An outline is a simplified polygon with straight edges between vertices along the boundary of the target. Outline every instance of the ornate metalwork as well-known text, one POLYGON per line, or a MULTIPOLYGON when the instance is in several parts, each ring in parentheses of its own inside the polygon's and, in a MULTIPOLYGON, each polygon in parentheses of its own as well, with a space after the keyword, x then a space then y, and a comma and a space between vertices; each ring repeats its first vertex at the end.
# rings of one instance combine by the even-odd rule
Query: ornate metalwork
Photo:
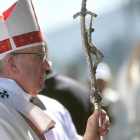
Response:
POLYGON ((102 99, 102 97, 98 90, 96 82, 96 70, 99 63, 100 63, 104 56, 101 52, 96 46, 92 44, 92 40, 91 35, 94 30, 94 28, 92 28, 92 23, 93 17, 97 17, 97 14, 93 13, 89 11, 87 11, 86 6, 86 1, 88 0, 83 0, 82 3, 82 7, 81 12, 76 13, 73 17, 74 19, 78 17, 79 15, 81 18, 81 32, 83 48, 85 52, 86 57, 89 70, 90 74, 91 86, 91 102, 96 103, 100 103, 102 99), (85 17, 87 14, 91 15, 90 26, 89 24, 89 29, 86 28, 85 23, 85 17), (91 53, 94 57, 95 55, 96 60, 93 64, 92 62, 91 55, 90 55, 91 53))
MULTIPOLYGON (((89 11, 87 11, 86 6, 86 1, 88 0, 82 0, 82 7, 80 12, 76 13, 73 17, 74 19, 80 16, 81 30, 82 43, 86 58, 88 67, 89 69, 90 76, 91 88, 91 94, 90 99, 93 104, 94 104, 95 108, 99 109, 100 113, 99 121, 99 125, 100 127, 102 122, 101 115, 101 107, 100 103, 102 99, 102 95, 99 92, 97 87, 96 78, 96 70, 98 65, 102 60, 104 56, 100 50, 94 45, 92 43, 92 39, 91 35, 94 30, 94 28, 92 28, 92 23, 93 17, 97 17, 97 14, 93 13, 89 11), (85 22, 85 18, 87 14, 92 16, 91 17, 90 22, 89 29, 86 28, 85 22), (96 59, 94 63, 92 63, 91 55, 95 56, 95 60, 96 59)), ((101 140, 103 140, 103 137, 101 137, 101 140)))

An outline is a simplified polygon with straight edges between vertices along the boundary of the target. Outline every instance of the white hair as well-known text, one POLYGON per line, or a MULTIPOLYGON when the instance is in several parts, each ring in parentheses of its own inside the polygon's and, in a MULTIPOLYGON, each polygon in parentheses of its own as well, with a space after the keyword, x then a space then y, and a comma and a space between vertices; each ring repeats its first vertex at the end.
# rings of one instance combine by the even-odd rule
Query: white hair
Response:
POLYGON ((0 74, 4 73, 3 72, 4 66, 5 66, 5 62, 7 58, 11 53, 7 54, 4 58, 0 60, 0 74))
POLYGON ((0 59, 0 74, 2 74, 4 66, 5 59, 4 57, 1 61, 0 59))

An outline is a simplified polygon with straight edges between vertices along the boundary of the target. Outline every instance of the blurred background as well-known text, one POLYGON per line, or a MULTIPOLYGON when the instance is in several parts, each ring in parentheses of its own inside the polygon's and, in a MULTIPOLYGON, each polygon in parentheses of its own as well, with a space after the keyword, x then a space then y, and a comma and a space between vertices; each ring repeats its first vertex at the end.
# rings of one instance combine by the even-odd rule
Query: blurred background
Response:
MULTIPOLYGON (((93 19, 93 27, 95 28, 95 32, 92 35, 92 41, 97 47, 105 56, 102 62, 106 62, 109 66, 112 74, 112 78, 109 83, 108 86, 119 93, 119 100, 123 105, 125 109, 123 110, 124 114, 119 112, 119 113, 114 115, 118 115, 120 125, 122 122, 125 127, 122 131, 121 129, 122 135, 119 131, 116 136, 113 140, 118 139, 118 135, 120 134, 119 140, 140 140, 140 114, 139 101, 140 97, 139 82, 139 74, 140 66, 139 68, 140 38, 140 0, 87 0, 87 10, 97 13, 98 17, 93 19)), ((88 88, 87 81, 87 65, 84 51, 83 50, 81 39, 80 22, 80 17, 73 19, 74 14, 80 11, 81 7, 81 0, 39 0, 32 0, 35 7, 36 12, 40 25, 42 31, 44 36, 48 42, 49 46, 49 51, 50 59, 52 62, 52 67, 58 71, 61 74, 71 77, 80 82, 84 86, 88 88)), ((2 12, 17 0, 1 0, 1 5, 0 13, 2 12)), ((89 25, 90 16, 86 16, 86 20, 87 28, 89 25)), ((121 128, 121 126, 117 126, 115 132, 121 128)), ((119 109, 123 106, 117 106, 119 109)), ((117 107, 112 110, 117 110, 117 107)), ((112 135, 111 138, 107 137, 112 140, 112 135)))
MULTIPOLYGON (((81 7, 81 0, 66 0, 68 1, 62 0, 57 1, 55 0, 47 1, 49 0, 33 0, 33 1, 40 25, 42 31, 49 44, 50 58, 53 64, 52 67, 56 68, 59 72, 63 74, 68 75, 78 80, 82 80, 84 83, 86 65, 86 61, 81 41, 80 21, 80 17, 73 19, 74 14, 80 11, 81 7)), ((95 32, 92 35, 92 41, 105 56, 103 60, 105 62, 107 62, 110 67, 114 77, 115 77, 124 59, 128 54, 132 48, 136 46, 139 41, 140 31, 139 25, 140 21, 140 1, 138 0, 93 0, 87 0, 87 10, 97 13, 98 17, 93 19, 93 27, 95 28, 95 32)), ((13 4, 16 0, 1 0, 1 5, 3 5, 0 10, 1 13, 8 7, 13 4)), ((90 19, 87 15, 87 28, 90 19)))

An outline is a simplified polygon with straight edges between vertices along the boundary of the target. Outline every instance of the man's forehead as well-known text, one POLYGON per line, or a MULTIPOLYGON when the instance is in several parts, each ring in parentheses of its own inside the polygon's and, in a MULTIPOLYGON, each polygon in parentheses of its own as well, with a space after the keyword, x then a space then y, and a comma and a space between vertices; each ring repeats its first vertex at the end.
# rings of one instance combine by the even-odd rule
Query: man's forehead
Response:
POLYGON ((33 51, 38 51, 36 52, 40 51, 43 51, 44 53, 46 49, 44 45, 42 45, 33 47, 32 48, 33 51))

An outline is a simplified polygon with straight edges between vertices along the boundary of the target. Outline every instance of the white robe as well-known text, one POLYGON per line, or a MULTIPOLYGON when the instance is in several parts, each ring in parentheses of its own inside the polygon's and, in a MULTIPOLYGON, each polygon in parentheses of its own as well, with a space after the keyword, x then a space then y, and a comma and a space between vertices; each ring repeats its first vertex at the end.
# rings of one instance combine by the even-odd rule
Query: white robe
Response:
POLYGON ((30 97, 28 93, 24 92, 16 82, 10 79, 2 78, 0 78, 0 139, 3 140, 40 140, 32 129, 24 119, 19 113, 20 112, 21 113, 29 119, 40 131, 43 134, 47 131, 49 127, 52 127, 55 123, 51 118, 47 116, 44 112, 37 107, 33 105, 33 104, 29 102, 29 97, 30 97))
POLYGON ((43 103, 46 108, 46 110, 44 112, 48 114, 56 123, 55 128, 46 133, 45 136, 48 140, 81 140, 82 138, 81 136, 77 134, 75 127, 73 123, 70 115, 67 109, 57 101, 53 99, 42 95, 38 95, 39 98, 43 103))
POLYGON ((3 140, 39 140, 39 139, 32 129, 18 112, 8 104, 2 100, 0 98, 0 139, 3 140))

